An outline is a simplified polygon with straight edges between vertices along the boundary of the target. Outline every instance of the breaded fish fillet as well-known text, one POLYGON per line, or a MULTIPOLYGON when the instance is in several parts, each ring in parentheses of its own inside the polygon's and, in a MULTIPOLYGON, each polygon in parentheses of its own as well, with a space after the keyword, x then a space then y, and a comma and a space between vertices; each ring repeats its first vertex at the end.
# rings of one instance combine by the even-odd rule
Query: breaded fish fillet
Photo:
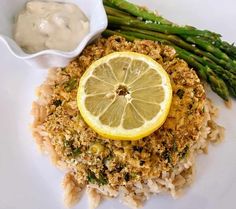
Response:
MULTIPOLYGON (((204 123, 205 117, 206 98, 203 86, 195 72, 182 60, 175 57, 175 52, 171 47, 160 45, 152 41, 143 40, 143 41, 128 42, 122 37, 114 36, 107 39, 102 38, 95 43, 85 48, 82 54, 73 61, 65 68, 53 70, 48 78, 40 88, 39 93, 39 100, 34 103, 33 112, 35 116, 33 133, 41 148, 50 152, 53 160, 58 166, 64 166, 69 172, 65 180, 72 178, 75 186, 81 189, 88 184, 95 188, 101 188, 108 185, 109 191, 106 195, 115 197, 122 187, 131 192, 136 183, 149 182, 150 179, 163 179, 163 175, 170 175, 177 169, 181 162, 186 162, 192 151, 192 147, 198 142, 201 128, 204 123), (149 136, 140 140, 134 141, 115 141, 103 138, 94 132, 91 128, 86 125, 81 117, 76 104, 76 97, 78 84, 81 76, 91 63, 104 56, 115 51, 131 51, 141 53, 149 56, 161 64, 170 76, 173 92, 173 98, 171 108, 167 119, 162 127, 149 136)), ((186 172, 186 176, 190 171, 188 166, 180 172, 186 172)), ((172 181, 177 181, 179 177, 175 176, 172 181)), ((167 191, 169 186, 163 185, 167 189, 167 191)), ((104 189, 103 194, 106 193, 104 189)))

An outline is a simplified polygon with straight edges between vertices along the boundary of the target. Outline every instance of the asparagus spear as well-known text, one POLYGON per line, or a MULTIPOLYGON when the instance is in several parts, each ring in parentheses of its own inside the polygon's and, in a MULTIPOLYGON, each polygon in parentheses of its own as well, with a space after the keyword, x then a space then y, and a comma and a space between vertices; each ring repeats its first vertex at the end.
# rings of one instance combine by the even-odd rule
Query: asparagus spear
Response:
POLYGON ((139 19, 135 20, 130 18, 124 17, 117 17, 109 15, 108 16, 109 25, 116 25, 120 26, 121 25, 125 26, 129 26, 142 29, 148 30, 155 31, 167 34, 187 35, 196 36, 200 36, 208 38, 212 38, 212 33, 205 31, 198 30, 191 27, 182 27, 174 25, 165 25, 152 23, 140 21, 139 19))
POLYGON ((104 3, 105 4, 109 3, 107 4, 113 5, 118 8, 131 14, 137 17, 140 17, 144 19, 144 20, 148 20, 156 22, 163 24, 171 25, 172 23, 169 21, 160 16, 158 16, 153 12, 149 11, 146 9, 142 7, 136 6, 136 5, 131 3, 124 0, 105 0, 104 3))
POLYGON ((216 47, 219 48, 228 55, 231 59, 236 60, 236 46, 235 48, 234 44, 230 44, 224 41, 220 40, 216 40, 211 43, 216 47))
MULTIPOLYGON (((229 94, 228 89, 224 81, 221 79, 208 67, 203 66, 202 64, 197 61, 191 56, 192 54, 187 51, 176 46, 170 42, 164 39, 159 38, 144 34, 131 31, 119 31, 118 35, 119 34, 125 35, 131 37, 135 37, 139 39, 146 39, 161 42, 159 43, 170 45, 174 47, 179 57, 185 60, 192 66, 196 68, 199 75, 201 77, 207 81, 210 85, 213 91, 217 93, 220 97, 227 101, 229 100, 229 94)), ((116 35, 116 32, 112 33, 116 35)))
POLYGON ((165 39, 175 44, 180 47, 193 52, 194 54, 207 57, 219 65, 226 68, 228 70, 236 75, 236 67, 227 62, 223 60, 216 57, 210 53, 199 49, 196 47, 186 42, 180 38, 178 36, 165 34, 157 32, 150 31, 139 29, 124 26, 119 27, 123 30, 125 30, 137 32, 149 35, 163 39, 165 39))
POLYGON ((221 67, 217 65, 206 57, 204 57, 201 59, 198 57, 196 57, 196 60, 200 61, 203 64, 210 67, 215 73, 225 81, 228 85, 228 87, 232 96, 235 97, 236 97, 236 76, 230 72, 226 71, 221 67))
POLYGON ((104 6, 105 10, 108 16, 109 15, 121 17, 127 17, 131 18, 136 19, 135 17, 129 16, 131 15, 127 13, 114 8, 108 6, 104 6))
POLYGON ((135 37, 123 34, 116 31, 111 30, 107 29, 104 31, 103 31, 102 35, 105 37, 113 36, 114 35, 123 36, 127 41, 131 41, 131 42, 135 40, 136 39, 138 38, 135 38, 135 37))
POLYGON ((115 6, 108 0, 103 0, 103 4, 106 6, 112 7, 115 8, 115 6))
POLYGON ((219 49, 217 48, 212 44, 205 40, 201 39, 198 37, 183 35, 182 36, 185 40, 189 42, 197 45, 205 50, 210 52, 215 55, 215 56, 228 62, 232 62, 232 61, 228 56, 228 55, 223 52, 219 49))

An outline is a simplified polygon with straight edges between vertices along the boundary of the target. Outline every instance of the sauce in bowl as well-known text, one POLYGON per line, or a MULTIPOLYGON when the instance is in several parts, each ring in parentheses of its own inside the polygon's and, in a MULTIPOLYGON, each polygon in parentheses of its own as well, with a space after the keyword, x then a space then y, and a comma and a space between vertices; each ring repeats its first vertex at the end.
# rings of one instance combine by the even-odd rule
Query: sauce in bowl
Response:
POLYGON ((48 49, 52 49, 64 51, 70 51, 74 50, 84 37, 89 31, 89 23, 88 19, 78 6, 76 4, 59 2, 33 1, 29 1, 26 5, 24 9, 20 12, 16 19, 14 30, 14 38, 17 43, 22 49, 28 53, 33 53, 48 49))

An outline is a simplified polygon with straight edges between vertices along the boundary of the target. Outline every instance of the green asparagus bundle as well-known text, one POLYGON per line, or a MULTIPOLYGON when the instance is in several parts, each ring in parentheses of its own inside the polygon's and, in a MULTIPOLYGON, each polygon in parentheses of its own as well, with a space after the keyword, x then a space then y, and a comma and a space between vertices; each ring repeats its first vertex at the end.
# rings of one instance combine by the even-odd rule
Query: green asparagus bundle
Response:
POLYGON ((123 36, 130 41, 137 39, 146 39, 156 41, 162 44, 170 45, 175 49, 178 56, 186 61, 189 65, 193 67, 201 78, 209 83, 213 91, 217 93, 220 97, 226 101, 228 101, 230 96, 236 97, 236 47, 233 45, 221 40, 221 36, 219 34, 206 30, 202 30, 189 26, 179 26, 152 12, 142 7, 137 6, 124 0, 103 0, 108 17, 108 29, 103 34, 106 36, 110 36, 115 34, 123 36))

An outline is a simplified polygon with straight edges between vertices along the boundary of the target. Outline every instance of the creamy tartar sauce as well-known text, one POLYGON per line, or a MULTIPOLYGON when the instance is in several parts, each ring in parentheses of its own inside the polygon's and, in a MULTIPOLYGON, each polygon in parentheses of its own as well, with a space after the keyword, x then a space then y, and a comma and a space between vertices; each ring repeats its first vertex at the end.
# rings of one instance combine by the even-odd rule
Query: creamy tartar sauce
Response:
POLYGON ((78 6, 74 4, 70 3, 51 2, 41 1, 29 1, 17 17, 14 30, 14 39, 20 46, 23 50, 29 53, 32 53, 47 49, 53 49, 65 51, 70 51, 74 50, 83 38, 89 31, 89 22, 87 18, 78 6))

